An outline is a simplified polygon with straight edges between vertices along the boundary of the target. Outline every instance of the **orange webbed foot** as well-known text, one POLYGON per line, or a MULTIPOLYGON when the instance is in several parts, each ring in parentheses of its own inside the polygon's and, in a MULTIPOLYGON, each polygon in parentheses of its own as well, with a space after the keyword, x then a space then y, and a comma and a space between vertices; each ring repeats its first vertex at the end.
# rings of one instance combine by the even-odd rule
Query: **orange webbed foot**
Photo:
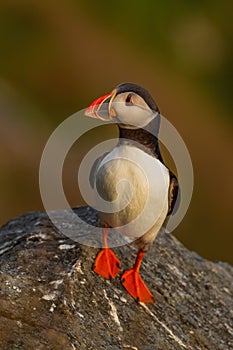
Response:
POLYGON ((122 276, 121 279, 122 284, 130 295, 139 302, 152 302, 154 301, 153 296, 150 291, 145 284, 141 277, 139 273, 140 266, 143 259, 145 253, 141 250, 139 250, 136 259, 135 263, 132 269, 125 271, 122 276))
POLYGON ((115 278, 118 273, 120 269, 121 264, 119 259, 116 256, 113 251, 109 248, 103 248, 99 253, 96 258, 94 265, 93 271, 98 274, 107 279, 115 278))
POLYGON ((135 271, 135 269, 134 268, 124 272, 121 278, 121 281, 124 287, 131 296, 139 302, 152 302, 154 301, 152 293, 150 291, 145 284, 140 275, 139 272, 135 271))

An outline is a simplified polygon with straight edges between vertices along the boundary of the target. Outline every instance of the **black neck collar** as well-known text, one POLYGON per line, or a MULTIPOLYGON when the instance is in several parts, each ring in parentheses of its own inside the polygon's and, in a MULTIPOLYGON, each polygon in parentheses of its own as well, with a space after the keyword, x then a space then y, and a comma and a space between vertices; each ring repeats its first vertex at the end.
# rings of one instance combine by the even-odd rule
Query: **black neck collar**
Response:
POLYGON ((119 125, 118 124, 119 130, 119 144, 123 144, 124 143, 133 145, 154 156, 160 160, 161 161, 163 160, 162 159, 159 147, 158 140, 158 132, 152 134, 152 133, 145 129, 140 128, 136 129, 134 129, 124 128, 119 125))

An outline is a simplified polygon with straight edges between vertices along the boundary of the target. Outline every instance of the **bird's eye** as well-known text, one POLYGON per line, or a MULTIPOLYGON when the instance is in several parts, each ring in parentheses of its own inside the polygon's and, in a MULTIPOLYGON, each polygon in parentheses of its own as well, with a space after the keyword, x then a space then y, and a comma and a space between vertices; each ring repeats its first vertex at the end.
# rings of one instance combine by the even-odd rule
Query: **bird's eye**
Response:
POLYGON ((133 104, 132 98, 132 94, 128 94, 125 101, 127 105, 128 104, 133 104))

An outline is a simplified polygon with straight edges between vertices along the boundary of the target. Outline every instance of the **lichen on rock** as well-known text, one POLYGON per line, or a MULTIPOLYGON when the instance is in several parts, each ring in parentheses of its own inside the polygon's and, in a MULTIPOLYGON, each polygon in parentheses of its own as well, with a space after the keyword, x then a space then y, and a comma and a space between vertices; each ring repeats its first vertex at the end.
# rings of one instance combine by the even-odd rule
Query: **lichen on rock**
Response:
MULTIPOLYGON (((26 213, 3 226, 0 232, 0 346, 1 350, 22 349, 62 349, 66 350, 83 349, 133 349, 144 350, 148 349, 169 350, 188 349, 229 350, 233 348, 233 318, 231 309, 233 304, 232 286, 233 282, 233 268, 227 264, 210 262, 187 250, 172 234, 160 233, 153 246, 146 256, 142 266, 142 277, 153 293, 156 301, 152 304, 138 304, 128 295, 117 278, 110 282, 93 273, 92 265, 98 249, 79 244, 64 236, 53 226, 46 213, 26 213)), ((132 244, 113 249, 122 262, 122 270, 131 267, 135 259, 136 247, 132 244)), ((97 214, 92 208, 81 207, 75 210, 82 218, 92 223, 97 223, 97 214)), ((66 211, 59 213, 66 222, 66 211)))

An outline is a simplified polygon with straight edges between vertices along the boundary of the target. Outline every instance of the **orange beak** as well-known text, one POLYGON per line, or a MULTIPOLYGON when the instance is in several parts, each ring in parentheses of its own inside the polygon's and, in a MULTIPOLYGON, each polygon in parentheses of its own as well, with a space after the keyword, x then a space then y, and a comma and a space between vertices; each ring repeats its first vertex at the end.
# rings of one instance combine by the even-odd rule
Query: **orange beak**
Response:
POLYGON ((107 94, 95 100, 86 108, 85 112, 85 116, 86 116, 98 119, 105 121, 108 121, 112 119, 115 115, 115 111, 112 109, 111 104, 116 94, 116 90, 112 90, 114 91, 111 94, 107 94))

